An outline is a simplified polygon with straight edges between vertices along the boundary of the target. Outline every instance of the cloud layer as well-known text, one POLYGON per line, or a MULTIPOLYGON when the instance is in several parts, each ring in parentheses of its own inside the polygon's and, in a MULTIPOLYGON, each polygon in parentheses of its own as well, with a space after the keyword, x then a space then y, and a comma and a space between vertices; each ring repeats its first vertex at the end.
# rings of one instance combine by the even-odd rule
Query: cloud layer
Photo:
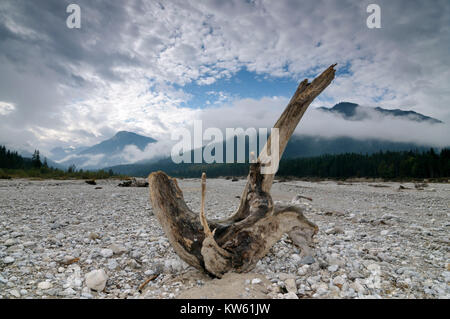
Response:
MULTIPOLYGON (((5 0, 0 3, 0 141, 18 148, 40 148, 46 152, 56 146, 92 145, 113 135, 120 130, 129 130, 159 139, 167 139, 177 127, 189 127, 195 118, 222 125, 229 122, 234 126, 271 126, 289 97, 265 97, 263 91, 258 99, 239 96, 204 109, 184 106, 192 97, 182 89, 186 84, 207 85, 221 79, 231 78, 244 68, 250 72, 270 78, 287 77, 297 81, 307 77, 312 78, 332 63, 338 63, 338 78, 312 106, 330 105, 343 100, 365 105, 410 109, 450 123, 450 67, 449 63, 450 5, 447 0, 437 0, 430 3, 419 1, 377 1, 382 10, 382 29, 367 29, 366 24, 366 6, 373 1, 206 1, 178 1, 162 2, 138 0, 122 1, 77 1, 81 8, 82 28, 78 30, 65 28, 66 8, 71 1, 51 0, 44 1, 5 0)), ((438 145, 448 141, 448 123, 436 129, 403 123, 355 123, 350 126, 328 116, 316 116, 311 110, 299 131, 309 134, 337 134, 378 137, 433 142, 438 145)))

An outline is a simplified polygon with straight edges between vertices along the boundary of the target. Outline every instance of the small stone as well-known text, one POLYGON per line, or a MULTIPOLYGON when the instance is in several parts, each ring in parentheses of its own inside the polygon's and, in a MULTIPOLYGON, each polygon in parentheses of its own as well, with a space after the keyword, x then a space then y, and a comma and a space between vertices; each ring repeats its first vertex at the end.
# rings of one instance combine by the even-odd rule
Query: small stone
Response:
POLYGON ((164 261, 164 271, 167 273, 177 273, 187 268, 187 264, 184 263, 181 259, 177 258, 171 258, 173 259, 168 259, 164 261))
POLYGON ((330 256, 326 258, 329 265, 337 265, 341 267, 343 267, 345 265, 345 261, 344 259, 339 257, 330 256))
POLYGON ((345 284, 345 280, 340 276, 338 276, 333 279, 333 284, 341 289, 344 284, 345 284))
POLYGON ((299 297, 295 294, 297 293, 292 292, 288 292, 288 293, 283 295, 283 299, 299 299, 299 297))
POLYGON ((20 292, 21 295, 27 295, 28 293, 29 292, 25 289, 21 289, 20 292))
POLYGON ((364 276, 360 273, 356 271, 352 271, 348 274, 348 278, 351 280, 354 280, 358 278, 364 278, 364 276))
POLYGON ((67 265, 73 262, 76 258, 72 256, 68 255, 66 257, 65 255, 62 261, 63 264, 67 265))
POLYGON ((278 276, 279 279, 283 281, 284 281, 288 279, 296 277, 294 276, 296 275, 285 273, 279 273, 278 276))
POLYGON ((450 271, 445 271, 442 273, 442 277, 443 276, 446 283, 450 283, 450 271))
POLYGON ((61 240, 65 238, 65 235, 62 233, 58 233, 55 237, 56 239, 61 240))
POLYGON ((127 252, 128 250, 128 249, 120 245, 116 244, 111 244, 109 248, 113 251, 113 254, 118 255, 120 255, 127 252))
POLYGON ((361 283, 360 284, 358 280, 359 279, 355 280, 355 282, 350 284, 350 287, 356 291, 357 292, 363 294, 367 291, 366 290, 362 284, 361 283))
POLYGON ((38 285, 38 289, 43 290, 47 290, 53 287, 52 283, 48 281, 43 281, 45 282, 40 282, 38 285))
POLYGON ((71 296, 76 294, 75 290, 73 290, 73 289, 69 287, 70 288, 65 289, 63 293, 63 295, 67 296, 71 296))
POLYGON ((262 280, 258 278, 254 278, 254 280, 253 278, 251 282, 252 284, 253 285, 258 284, 262 282, 262 280))
POLYGON ((100 238, 100 236, 96 233, 92 232, 94 233, 90 233, 88 237, 89 237, 90 240, 95 240, 100 238))
POLYGON ((116 270, 118 267, 119 266, 116 260, 112 259, 110 260, 109 260, 107 265, 108 269, 112 270, 116 270))
POLYGON ((59 223, 55 222, 53 223, 51 223, 50 226, 51 230, 54 230, 59 228, 63 226, 59 223))
POLYGON ((325 230, 326 235, 327 234, 334 234, 332 235, 340 234, 344 234, 345 232, 341 227, 337 227, 338 226, 325 230))
POLYGON ((93 295, 92 294, 83 292, 81 295, 81 297, 89 299, 92 299, 93 297, 93 295))
POLYGON ((28 242, 23 243, 24 247, 28 248, 36 246, 36 242, 30 241, 26 241, 28 242))
POLYGON ((315 261, 314 257, 313 257, 309 255, 305 256, 305 257, 301 259, 300 263, 303 264, 310 265, 314 263, 315 261))
POLYGON ((22 297, 21 296, 21 295, 17 290, 13 289, 14 290, 10 290, 10 294, 15 297, 18 298, 22 297))
POLYGON ((296 279, 290 278, 285 280, 285 286, 287 291, 289 292, 293 292, 295 294, 297 291, 297 286, 295 280, 296 279))
POLYGON ((139 259, 142 255, 142 253, 141 252, 137 250, 133 250, 131 253, 131 257, 134 259, 139 259))
POLYGON ((105 258, 109 258, 109 257, 113 256, 113 251, 110 249, 103 249, 100 251, 100 255, 105 258))
POLYGON ((13 257, 9 256, 8 256, 3 259, 3 263, 7 264, 11 264, 14 263, 15 259, 13 257))
POLYGON ((94 270, 85 275, 86 286, 93 290, 98 291, 103 291, 106 286, 106 283, 108 278, 104 270, 102 269, 97 269, 99 270, 94 270))
POLYGON ((303 265, 302 267, 298 268, 297 274, 301 276, 302 276, 306 275, 310 266, 308 265, 303 265))
POLYGON ((12 246, 16 244, 16 240, 14 239, 9 239, 5 241, 4 245, 8 247, 12 246))
POLYGON ((332 272, 336 272, 339 268, 339 266, 335 264, 336 265, 332 265, 328 267, 328 271, 332 272))
POLYGON ((327 287, 322 286, 320 287, 316 290, 316 294, 319 296, 323 296, 323 295, 327 294, 328 290, 327 287))
POLYGON ((312 286, 317 283, 320 279, 320 275, 316 276, 312 276, 307 278, 308 285, 309 283, 312 286))
POLYGON ((296 254, 293 254, 292 253, 291 258, 296 264, 301 262, 302 258, 301 259, 300 255, 296 254))
POLYGON ((371 271, 376 271, 374 272, 380 271, 380 267, 379 265, 374 263, 375 264, 371 264, 367 266, 367 269, 371 271))
POLYGON ((18 232, 13 232, 9 235, 11 235, 11 237, 15 238, 23 236, 23 234, 18 232))

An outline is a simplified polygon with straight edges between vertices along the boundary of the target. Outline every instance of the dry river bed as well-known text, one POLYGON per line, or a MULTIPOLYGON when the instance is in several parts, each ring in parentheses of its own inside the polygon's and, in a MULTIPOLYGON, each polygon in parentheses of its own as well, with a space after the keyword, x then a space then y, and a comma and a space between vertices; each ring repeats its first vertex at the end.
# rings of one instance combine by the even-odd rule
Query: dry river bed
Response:
MULTIPOLYGON (((319 226, 313 253, 305 256, 292 244, 287 236, 277 243, 249 274, 228 274, 222 279, 212 279, 181 261, 172 249, 152 211, 148 198, 148 188, 119 188, 115 180, 99 181, 97 186, 88 185, 82 181, 60 181, 0 180, 0 298, 350 298, 450 298, 450 184, 430 184, 419 191, 410 183, 361 182, 343 183, 332 181, 314 182, 292 181, 274 184, 272 193, 274 200, 288 202, 292 201, 304 207, 306 217, 319 226), (400 184, 406 188, 399 191, 400 184)), ((207 218, 222 218, 232 213, 237 207, 245 181, 234 182, 223 179, 208 179, 207 184, 207 218)), ((198 211, 200 204, 200 179, 184 179, 179 182, 187 203, 194 211, 198 211)))

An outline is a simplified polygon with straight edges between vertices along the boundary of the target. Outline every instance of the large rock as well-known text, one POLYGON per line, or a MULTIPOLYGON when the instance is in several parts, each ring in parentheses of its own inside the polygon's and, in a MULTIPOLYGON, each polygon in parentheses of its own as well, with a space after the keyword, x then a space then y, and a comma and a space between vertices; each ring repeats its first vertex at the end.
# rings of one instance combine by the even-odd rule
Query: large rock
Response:
POLYGON ((86 274, 85 278, 86 286, 91 289, 97 291, 103 291, 106 286, 106 283, 108 278, 104 270, 102 269, 97 269, 99 270, 94 270, 86 274))

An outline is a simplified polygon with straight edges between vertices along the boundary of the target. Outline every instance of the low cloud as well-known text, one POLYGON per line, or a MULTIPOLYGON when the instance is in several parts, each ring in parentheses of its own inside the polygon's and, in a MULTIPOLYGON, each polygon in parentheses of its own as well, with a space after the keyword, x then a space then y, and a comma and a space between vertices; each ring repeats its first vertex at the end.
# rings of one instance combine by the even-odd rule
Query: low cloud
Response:
MULTIPOLYGON (((294 134, 303 135, 318 136, 327 138, 340 137, 351 137, 357 139, 379 139, 400 142, 407 142, 438 147, 450 146, 450 127, 446 124, 433 124, 429 122, 419 122, 406 118, 398 118, 390 116, 382 116, 371 107, 367 106, 363 110, 369 115, 361 120, 351 120, 345 119, 341 115, 323 111, 317 108, 310 107, 305 114, 297 128, 294 134)), ((268 128, 272 127, 290 100, 283 97, 267 98, 257 99, 245 99, 236 101, 232 104, 217 108, 203 110, 200 117, 203 121, 204 129, 211 127, 217 127, 221 129, 240 127, 268 128)))
POLYGON ((172 147, 177 141, 168 140, 164 140, 153 143, 148 144, 144 150, 140 150, 139 148, 134 145, 128 145, 124 148, 122 157, 125 163, 134 163, 140 161, 146 161, 155 160, 163 158, 170 156, 172 147))
POLYGON ((14 111, 15 110, 15 106, 13 104, 5 102, 1 102, 0 100, 0 115, 7 115, 14 111))
POLYGON ((378 139, 390 141, 401 142, 415 143, 419 145, 427 145, 437 147, 446 147, 450 146, 450 126, 443 124, 432 124, 428 122, 418 122, 406 119, 400 119, 388 116, 384 117, 374 114, 374 116, 360 121, 347 120, 338 115, 326 112, 317 109, 313 109, 307 112, 296 130, 296 134, 301 134, 328 138, 337 137, 350 137, 361 140, 368 139, 378 139))

